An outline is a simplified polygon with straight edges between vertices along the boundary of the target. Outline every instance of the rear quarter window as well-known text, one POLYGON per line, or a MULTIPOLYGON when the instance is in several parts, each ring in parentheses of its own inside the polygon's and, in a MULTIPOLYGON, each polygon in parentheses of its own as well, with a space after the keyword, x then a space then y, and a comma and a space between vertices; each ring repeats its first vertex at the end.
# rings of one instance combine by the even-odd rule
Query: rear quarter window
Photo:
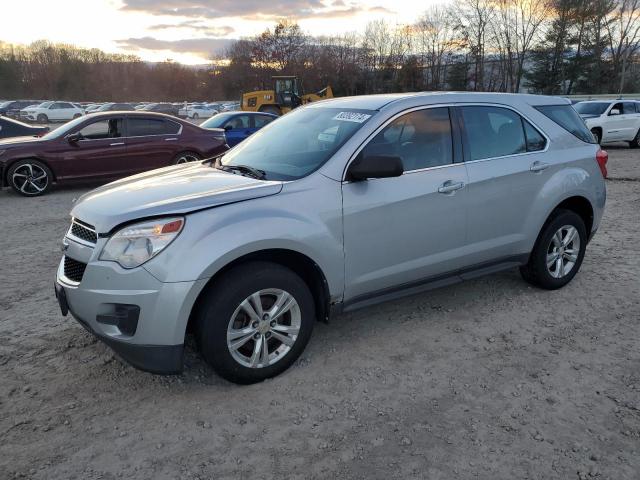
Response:
POLYGON ((596 142, 593 136, 583 121, 575 110, 571 105, 548 105, 534 107, 539 111, 565 130, 569 132, 579 139, 587 143, 595 144, 596 142))

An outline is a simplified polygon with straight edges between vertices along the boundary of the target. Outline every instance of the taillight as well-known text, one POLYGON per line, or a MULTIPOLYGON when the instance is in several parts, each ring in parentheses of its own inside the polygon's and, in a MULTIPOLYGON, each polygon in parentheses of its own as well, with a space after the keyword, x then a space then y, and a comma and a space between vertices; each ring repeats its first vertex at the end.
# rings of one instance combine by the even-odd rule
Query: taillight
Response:
POLYGON ((607 178, 608 173, 607 170, 608 154, 605 150, 599 149, 596 155, 596 160, 603 176, 603 178, 607 178))

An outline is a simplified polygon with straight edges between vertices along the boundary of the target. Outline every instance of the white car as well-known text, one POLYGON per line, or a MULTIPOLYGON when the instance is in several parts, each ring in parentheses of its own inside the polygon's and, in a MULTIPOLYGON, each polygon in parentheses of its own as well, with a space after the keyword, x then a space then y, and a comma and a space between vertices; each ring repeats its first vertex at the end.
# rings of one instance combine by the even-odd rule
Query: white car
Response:
POLYGON ((583 119, 598 143, 619 142, 628 142, 632 148, 640 148, 640 102, 632 100, 600 100, 596 101, 586 101, 577 103, 574 107, 583 119))
POLYGON ((82 116, 84 113, 83 109, 69 102, 62 102, 46 101, 37 106, 28 107, 22 110, 21 111, 21 118, 25 119, 28 121, 36 121, 39 123, 46 123, 58 121, 68 121, 82 116))
POLYGON ((200 118, 209 118, 214 115, 218 113, 218 109, 214 106, 209 104, 191 104, 186 107, 179 110, 179 116, 196 120, 200 118))

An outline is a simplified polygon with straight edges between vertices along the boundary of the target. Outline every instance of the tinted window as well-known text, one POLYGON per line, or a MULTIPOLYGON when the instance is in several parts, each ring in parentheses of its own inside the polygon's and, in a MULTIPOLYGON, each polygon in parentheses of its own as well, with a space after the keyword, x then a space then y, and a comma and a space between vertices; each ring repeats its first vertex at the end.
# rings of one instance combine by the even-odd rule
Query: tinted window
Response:
POLYGON ((520 115, 507 108, 478 106, 461 107, 468 144, 470 160, 475 160, 498 157, 526 152, 526 143, 520 115))
POLYGON ((249 115, 238 115, 233 117, 225 124, 223 128, 227 128, 230 127, 234 130, 239 129, 245 129, 249 128, 249 115))
POLYGON ((174 122, 171 122, 159 119, 130 118, 128 121, 128 136, 145 136, 152 135, 175 134, 179 131, 180 125, 174 122))
POLYGON ((94 122, 82 128, 79 133, 81 134, 83 138, 89 140, 113 138, 117 138, 122 136, 122 119, 109 119, 100 121, 94 122))
POLYGON ((528 122, 522 118, 522 122, 524 127, 526 139, 526 147, 528 152, 535 151, 545 150, 544 149, 546 145, 546 140, 539 131, 528 122))
POLYGON ((582 115, 602 115, 606 111, 610 104, 607 102, 581 102, 574 105, 575 110, 582 115))
POLYGON ((412 112, 404 115, 393 121, 374 137, 361 152, 362 155, 383 155, 398 156, 402 159, 404 170, 408 171, 444 165, 453 163, 453 156, 451 126, 448 108, 434 108, 412 112))
POLYGON ((540 106, 535 108, 557 124, 581 140, 588 143, 596 143, 595 140, 583 121, 571 105, 553 105, 549 106, 540 106))
POLYGON ((633 102, 623 102, 623 109, 622 113, 625 114, 632 114, 636 113, 635 103, 633 102))
POLYGON ((269 123, 273 120, 273 117, 271 117, 263 115, 257 115, 253 117, 254 119, 254 127, 257 128, 261 128, 269 123))

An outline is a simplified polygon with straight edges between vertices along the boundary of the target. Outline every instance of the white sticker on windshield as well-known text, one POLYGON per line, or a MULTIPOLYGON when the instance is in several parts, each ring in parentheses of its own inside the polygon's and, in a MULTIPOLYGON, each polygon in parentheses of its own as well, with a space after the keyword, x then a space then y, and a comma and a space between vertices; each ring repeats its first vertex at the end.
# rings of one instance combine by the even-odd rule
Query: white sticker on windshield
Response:
POLYGON ((362 123, 369 119, 371 115, 355 112, 340 112, 332 119, 336 120, 347 121, 351 122, 362 123))

